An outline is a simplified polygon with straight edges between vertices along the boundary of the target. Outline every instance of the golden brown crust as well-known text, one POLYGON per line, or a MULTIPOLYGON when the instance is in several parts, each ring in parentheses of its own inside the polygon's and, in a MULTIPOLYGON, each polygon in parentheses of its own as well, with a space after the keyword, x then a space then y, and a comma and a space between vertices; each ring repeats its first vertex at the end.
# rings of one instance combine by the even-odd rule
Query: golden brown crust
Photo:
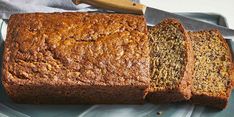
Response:
POLYGON ((194 69, 194 55, 192 47, 192 43, 190 37, 185 29, 181 23, 180 26, 180 31, 181 29, 184 33, 185 38, 186 42, 187 62, 186 67, 183 78, 182 79, 180 87, 179 85, 179 90, 184 94, 184 98, 187 100, 190 99, 191 95, 191 91, 192 77, 194 69))
POLYGON ((220 109, 225 109, 223 108, 227 107, 228 99, 226 98, 217 97, 205 95, 204 94, 200 95, 195 95, 193 94, 191 98, 191 102, 194 104, 200 105, 207 106, 220 109))
MULTIPOLYGON (((57 100, 74 99, 70 102, 79 103, 142 103, 145 95, 145 90, 148 86, 150 81, 149 76, 149 51, 147 33, 147 29, 145 19, 141 16, 125 14, 112 14, 90 13, 40 13, 20 14, 12 15, 9 21, 7 38, 5 43, 3 71, 3 84, 8 94, 17 102, 25 102, 40 103, 50 103, 49 99, 55 97, 60 98, 57 100), (46 96, 48 100, 41 100, 46 96), (112 101, 107 101, 112 99, 112 101)), ((65 102, 56 102, 59 103, 67 103, 65 102)))
MULTIPOLYGON (((188 100, 191 96, 191 90, 190 90, 192 74, 193 70, 194 59, 193 54, 191 43, 191 41, 186 31, 180 22, 175 19, 166 19, 159 24, 164 25, 168 25, 172 24, 173 25, 177 25, 179 29, 182 33, 184 37, 186 44, 186 66, 182 76, 183 76, 180 81, 180 83, 176 88, 172 89, 167 89, 160 91, 154 91, 156 90, 152 87, 148 88, 149 93, 147 95, 147 100, 154 103, 162 103, 179 101, 188 100)), ((159 28, 157 24, 156 26, 152 28, 159 28)), ((173 85, 175 85, 174 83, 173 85)))
MULTIPOLYGON (((204 105, 221 109, 223 109, 227 106, 228 100, 229 99, 232 88, 233 82, 233 76, 234 78, 233 69, 234 71, 232 60, 231 52, 229 47, 225 39, 224 39, 219 31, 215 29, 211 30, 207 30, 195 32, 189 32, 189 35, 195 35, 200 33, 213 32, 217 34, 219 38, 222 42, 228 53, 228 55, 229 59, 232 64, 230 64, 229 68, 230 79, 232 79, 230 84, 226 87, 226 94, 224 95, 220 94, 219 96, 215 96, 203 93, 204 94, 198 94, 192 90, 192 93, 191 102, 195 104, 204 105)), ((194 39, 192 38, 191 38, 192 40, 194 39)))

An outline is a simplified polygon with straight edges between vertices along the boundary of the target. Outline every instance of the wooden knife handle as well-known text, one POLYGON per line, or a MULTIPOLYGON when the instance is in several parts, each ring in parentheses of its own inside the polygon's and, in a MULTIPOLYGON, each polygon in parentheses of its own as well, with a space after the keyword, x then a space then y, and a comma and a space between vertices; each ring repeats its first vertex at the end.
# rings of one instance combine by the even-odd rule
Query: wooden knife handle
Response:
POLYGON ((114 11, 127 13, 140 14, 140 15, 144 14, 146 7, 144 5, 137 3, 132 2, 128 0, 72 0, 75 5, 76 3, 76 5, 81 3, 85 3, 91 5, 95 7, 109 10, 113 10, 114 11))

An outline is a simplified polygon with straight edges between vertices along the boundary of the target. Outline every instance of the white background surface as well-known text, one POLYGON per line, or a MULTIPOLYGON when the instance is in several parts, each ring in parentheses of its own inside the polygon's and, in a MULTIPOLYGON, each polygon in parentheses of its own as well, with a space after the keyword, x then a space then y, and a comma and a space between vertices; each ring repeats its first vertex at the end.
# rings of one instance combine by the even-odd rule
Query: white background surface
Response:
POLYGON ((194 12, 211 13, 215 13, 223 15, 226 19, 230 28, 234 29, 234 0, 140 0, 141 2, 142 3, 148 6, 157 8, 163 10, 171 12, 194 12))
MULTIPOLYGON (((223 15, 226 18, 230 28, 234 29, 234 0, 140 0, 140 2, 148 6, 154 7, 160 9, 171 12, 196 12, 211 13, 215 13, 223 15)), ((76 10, 80 8, 71 3, 72 0, 0 0, 0 17, 3 18, 7 17, 10 13, 25 12, 25 11, 30 12, 35 12, 42 11, 40 12, 48 11, 52 12, 56 11, 71 10, 76 10)))

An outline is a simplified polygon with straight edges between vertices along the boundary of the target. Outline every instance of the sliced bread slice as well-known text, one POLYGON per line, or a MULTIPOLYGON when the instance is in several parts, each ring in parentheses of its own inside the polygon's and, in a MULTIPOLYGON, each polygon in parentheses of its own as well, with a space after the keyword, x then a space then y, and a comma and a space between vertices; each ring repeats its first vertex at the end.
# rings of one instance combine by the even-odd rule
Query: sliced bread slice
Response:
POLYGON ((191 94, 190 86, 191 82, 193 66, 193 59, 194 59, 192 51, 191 41, 187 33, 181 23, 175 19, 167 19, 150 29, 149 30, 150 47, 151 51, 150 53, 151 59, 151 64, 150 68, 151 74, 151 84, 148 90, 148 94, 146 98, 149 102, 156 103, 174 102, 177 101, 187 100, 190 98, 191 94))
POLYGON ((189 33, 190 37, 192 41, 192 46, 194 51, 195 61, 194 73, 192 81, 193 82, 191 90, 192 90, 192 94, 191 101, 195 104, 199 104, 214 107, 223 109, 224 108, 225 108, 228 102, 228 98, 230 97, 231 88, 233 83, 232 84, 232 80, 233 74, 232 76, 233 70, 232 59, 229 47, 218 30, 206 30, 208 31, 190 32, 189 33))

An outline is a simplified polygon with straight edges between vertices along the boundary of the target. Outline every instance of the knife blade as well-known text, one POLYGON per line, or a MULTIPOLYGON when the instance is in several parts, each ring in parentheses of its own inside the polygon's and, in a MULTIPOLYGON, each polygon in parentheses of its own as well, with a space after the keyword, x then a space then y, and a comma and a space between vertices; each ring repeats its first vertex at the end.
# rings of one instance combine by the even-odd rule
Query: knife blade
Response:
POLYGON ((234 38, 234 30, 229 28, 213 24, 208 23, 206 22, 200 21, 193 19, 180 15, 168 12, 158 9, 150 7, 137 3, 132 2, 128 0, 73 0, 73 3, 77 4, 84 3, 91 5, 95 7, 111 10, 119 12, 130 13, 144 15, 145 19, 146 17, 147 25, 149 26, 153 26, 161 21, 166 18, 174 18, 180 21, 184 26, 187 30, 194 31, 203 30, 214 29, 214 28, 219 30, 225 38, 230 39, 234 38))
POLYGON ((167 18, 174 18, 180 21, 187 30, 194 31, 210 29, 217 29, 221 32, 224 37, 225 38, 229 38, 227 39, 233 38, 234 40, 234 30, 229 28, 213 24, 201 21, 196 20, 194 19, 179 15, 168 12, 161 10, 153 8, 147 7, 146 10, 144 17, 145 15, 147 22, 147 24, 152 26, 158 23, 164 19, 167 18))

